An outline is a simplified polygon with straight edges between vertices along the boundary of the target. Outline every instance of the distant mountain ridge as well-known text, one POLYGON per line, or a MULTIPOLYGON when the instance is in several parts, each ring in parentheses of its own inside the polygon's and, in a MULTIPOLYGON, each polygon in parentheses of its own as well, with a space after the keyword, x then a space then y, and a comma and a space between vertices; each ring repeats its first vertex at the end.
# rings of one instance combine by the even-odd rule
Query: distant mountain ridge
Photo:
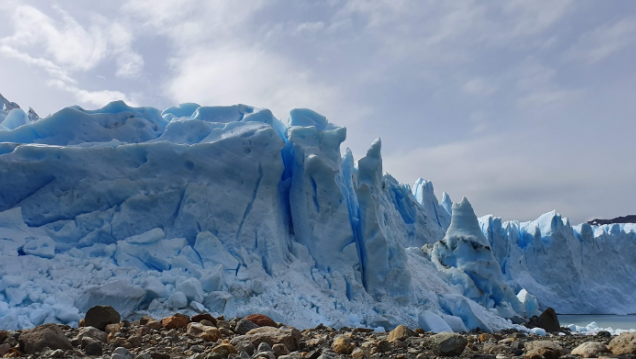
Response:
POLYGON ((594 219, 587 222, 588 224, 593 225, 604 225, 608 224, 625 223, 636 223, 636 215, 629 215, 627 216, 621 217, 617 217, 613 219, 594 219))

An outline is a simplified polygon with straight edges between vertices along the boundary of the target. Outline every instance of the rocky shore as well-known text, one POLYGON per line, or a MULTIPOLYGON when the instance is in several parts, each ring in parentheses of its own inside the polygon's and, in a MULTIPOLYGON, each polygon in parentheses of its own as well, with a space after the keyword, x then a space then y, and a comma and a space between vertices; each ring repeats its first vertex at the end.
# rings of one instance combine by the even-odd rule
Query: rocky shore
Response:
POLYGON ((485 359, 503 359, 507 358, 528 359, 587 358, 636 358, 636 333, 628 333, 613 337, 609 332, 601 332, 594 336, 570 335, 564 327, 562 333, 540 336, 511 330, 493 334, 476 332, 466 333, 432 333, 416 328, 412 330, 404 326, 399 326, 389 333, 379 333, 365 328, 341 328, 337 330, 323 325, 302 331, 276 322, 261 313, 242 318, 227 319, 200 313, 191 317, 181 314, 159 319, 144 316, 138 321, 122 321, 119 314, 112 307, 100 306, 89 309, 79 328, 55 324, 45 324, 29 330, 8 331, 0 329, 0 356, 6 358, 69 358, 158 359, 182 358, 195 359, 248 358, 278 359, 379 358, 412 359, 450 357, 485 359))

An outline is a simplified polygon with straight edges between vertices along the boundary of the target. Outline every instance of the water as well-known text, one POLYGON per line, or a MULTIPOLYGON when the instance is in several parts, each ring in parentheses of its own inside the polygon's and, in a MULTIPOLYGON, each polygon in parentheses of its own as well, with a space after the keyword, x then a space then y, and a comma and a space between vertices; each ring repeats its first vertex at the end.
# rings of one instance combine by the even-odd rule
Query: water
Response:
POLYGON ((558 315, 559 322, 563 326, 573 324, 584 327, 593 322, 596 322, 599 328, 612 328, 615 330, 625 330, 636 329, 636 315, 623 315, 625 316, 617 315, 558 315))

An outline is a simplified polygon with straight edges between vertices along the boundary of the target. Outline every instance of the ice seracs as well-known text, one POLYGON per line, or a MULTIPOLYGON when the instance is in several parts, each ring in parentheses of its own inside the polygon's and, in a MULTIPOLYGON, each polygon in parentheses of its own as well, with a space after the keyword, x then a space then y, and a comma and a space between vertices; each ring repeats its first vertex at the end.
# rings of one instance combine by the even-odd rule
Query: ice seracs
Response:
MULTIPOLYGON (((512 327, 508 319, 516 321, 547 304, 568 309, 569 303, 557 303, 552 291, 575 292, 562 275, 557 283, 549 283, 538 256, 553 247, 563 250, 562 237, 571 246, 563 264, 580 271, 579 278, 601 284, 603 275, 591 276, 591 253, 600 240, 607 246, 601 258, 621 255, 614 242, 631 249, 634 231, 629 227, 575 228, 551 214, 534 224, 503 224, 497 219, 479 222, 467 200, 453 205, 446 193, 439 204, 431 182, 419 178, 413 187, 401 184, 383 170, 380 139, 373 142, 365 156, 356 162, 350 150, 339 152, 347 131, 309 109, 293 109, 285 125, 268 110, 245 105, 206 106, 188 102, 162 111, 148 107, 131 107, 120 101, 92 111, 72 106, 44 118, 26 114, 3 98, 0 133, 0 327, 25 328, 47 322, 76 323, 91 305, 111 304, 127 317, 149 312, 159 315, 180 311, 208 311, 229 316, 242 316, 259 312, 299 328, 321 324, 389 329, 398 324, 459 331, 479 328, 490 331, 512 327), (587 256, 587 262, 575 260, 576 250, 587 256), (521 263, 511 263, 515 255, 525 256, 521 263), (524 288, 529 294, 515 296, 524 288)), ((590 309, 602 299, 589 296, 590 309)), ((626 269, 617 274, 630 284, 626 269)), ((626 299, 623 308, 633 305, 626 299)))

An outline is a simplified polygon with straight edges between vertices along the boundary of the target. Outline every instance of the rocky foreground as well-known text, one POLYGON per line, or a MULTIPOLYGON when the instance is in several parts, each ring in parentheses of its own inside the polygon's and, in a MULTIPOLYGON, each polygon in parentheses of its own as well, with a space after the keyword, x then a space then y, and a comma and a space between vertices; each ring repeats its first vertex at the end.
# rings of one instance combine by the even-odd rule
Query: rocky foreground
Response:
POLYGON ((100 306, 90 309, 78 328, 54 324, 45 324, 30 330, 0 331, 0 356, 7 358, 21 357, 30 358, 73 358, 96 357, 116 359, 161 359, 178 358, 201 359, 242 358, 282 359, 377 358, 413 359, 444 357, 487 359, 521 358, 527 359, 588 358, 636 358, 636 333, 627 333, 613 337, 607 332, 600 332, 597 336, 563 335, 535 336, 512 330, 495 334, 473 332, 464 334, 448 333, 435 334, 419 329, 412 330, 402 325, 388 333, 378 333, 362 328, 342 328, 338 330, 321 325, 315 328, 301 331, 277 322, 262 314, 228 320, 222 317, 215 318, 209 314, 198 314, 191 317, 181 314, 161 319, 146 317, 134 322, 122 321, 119 314, 112 307, 100 306))

